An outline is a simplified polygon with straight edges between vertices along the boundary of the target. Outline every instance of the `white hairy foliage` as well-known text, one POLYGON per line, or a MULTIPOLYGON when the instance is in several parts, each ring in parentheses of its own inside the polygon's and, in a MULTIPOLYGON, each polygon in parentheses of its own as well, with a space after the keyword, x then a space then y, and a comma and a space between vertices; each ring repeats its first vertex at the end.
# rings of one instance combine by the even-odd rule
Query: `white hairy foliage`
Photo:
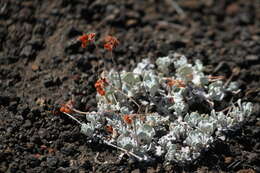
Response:
POLYGON ((227 112, 218 111, 214 110, 214 103, 223 101, 227 92, 234 92, 239 90, 236 82, 231 82, 228 86, 224 87, 224 82, 220 80, 211 82, 203 72, 204 67, 200 60, 196 60, 194 65, 189 63, 186 57, 182 55, 174 53, 156 60, 156 64, 152 64, 148 59, 144 59, 132 72, 128 72, 124 71, 120 72, 122 87, 120 90, 120 82, 118 74, 113 70, 103 75, 107 79, 109 84, 105 89, 107 95, 103 96, 97 95, 98 107, 98 112, 87 116, 88 123, 82 125, 81 131, 88 136, 92 136, 95 132, 101 134, 102 124, 110 125, 116 133, 111 140, 117 145, 140 156, 148 155, 148 151, 157 156, 164 157, 167 162, 184 162, 191 161, 199 157, 202 150, 208 147, 214 140, 213 136, 219 137, 223 136, 222 131, 228 130, 241 122, 252 113, 252 103, 243 103, 239 100, 231 105, 227 112), (166 79, 180 80, 187 86, 183 88, 177 85, 168 86, 166 79), (125 123, 123 119, 123 115, 135 115, 132 119, 132 124, 125 123), (199 106, 204 106, 208 108, 208 112, 200 113, 199 106), (191 109, 192 105, 198 103, 197 110, 191 109), (110 116, 102 116, 102 113, 110 111, 110 116), (137 107, 137 102, 140 107, 137 107))

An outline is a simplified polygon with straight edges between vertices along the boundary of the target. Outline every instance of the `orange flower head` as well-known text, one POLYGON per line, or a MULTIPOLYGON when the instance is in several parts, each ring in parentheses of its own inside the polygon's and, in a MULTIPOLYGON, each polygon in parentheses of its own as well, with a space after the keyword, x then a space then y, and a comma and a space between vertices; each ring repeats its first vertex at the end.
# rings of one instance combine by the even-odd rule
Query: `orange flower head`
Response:
POLYGON ((104 40, 105 41, 104 48, 108 50, 109 51, 113 51, 113 49, 117 47, 119 45, 119 41, 117 40, 118 39, 112 36, 106 36, 104 40))
POLYGON ((186 86, 184 82, 180 80, 177 80, 177 86, 180 88, 185 88, 186 86))
POLYGON ((78 37, 78 39, 81 43, 81 46, 82 48, 86 48, 87 47, 88 39, 88 35, 86 34, 81 35, 83 36, 78 37))
POLYGON ((106 93, 104 89, 102 88, 97 88, 97 93, 98 91, 99 95, 104 96, 106 93))
POLYGON ((88 41, 93 42, 94 42, 94 41, 96 34, 94 33, 89 33, 88 36, 88 41))
POLYGON ((94 33, 90 33, 88 34, 83 34, 82 36, 78 37, 78 39, 81 43, 81 47, 84 48, 86 48, 88 44, 89 43, 94 42, 94 39, 96 34, 94 33))
POLYGON ((175 86, 173 85, 177 85, 176 84, 175 80, 169 79, 167 79, 167 85, 170 87, 175 86))
POLYGON ((176 86, 180 88, 184 88, 186 86, 184 82, 180 80, 167 79, 167 84, 169 87, 176 86))
POLYGON ((107 125, 106 127, 106 131, 110 133, 113 133, 113 127, 111 125, 107 125))
POLYGON ((67 113, 69 114, 73 112, 72 110, 74 103, 72 100, 69 100, 66 104, 62 105, 61 109, 60 107, 60 112, 67 113))
POLYGON ((60 112, 67 113, 69 114, 72 113, 72 110, 69 108, 65 106, 63 106, 60 108, 60 112))
POLYGON ((98 93, 102 96, 104 96, 106 93, 104 87, 108 84, 105 78, 101 78, 103 79, 99 79, 95 84, 95 87, 98 93))
POLYGON ((133 120, 131 116, 129 115, 125 115, 124 114, 123 119, 126 124, 132 124, 133 120))

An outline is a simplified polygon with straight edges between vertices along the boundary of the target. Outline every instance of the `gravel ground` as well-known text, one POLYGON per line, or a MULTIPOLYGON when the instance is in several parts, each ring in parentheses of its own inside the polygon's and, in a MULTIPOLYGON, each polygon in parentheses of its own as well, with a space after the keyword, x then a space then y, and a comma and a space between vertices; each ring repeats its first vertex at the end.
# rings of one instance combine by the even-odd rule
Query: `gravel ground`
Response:
POLYGON ((260 172, 260 87, 260 0, 254 0, 195 0, 175 1, 182 10, 177 10, 172 0, 148 0, 144 1, 138 0, 77 0, 73 1, 67 0, 0 0, 0 155, 0 172, 136 172, 230 172, 249 173, 260 172), (94 141, 92 144, 88 143, 85 136, 80 133, 78 125, 65 116, 56 111, 61 105, 73 96, 77 101, 77 108, 86 111, 96 110, 96 105, 94 84, 97 79, 98 63, 105 69, 109 69, 113 66, 110 58, 103 50, 98 55, 92 46, 83 50, 75 40, 81 33, 96 32, 99 39, 108 34, 116 36, 120 41, 120 45, 115 51, 117 68, 131 70, 141 59, 149 57, 153 60, 160 56, 166 56, 170 50, 186 55, 190 60, 201 59, 206 66, 206 73, 216 75, 223 75, 229 78, 234 69, 239 69, 240 73, 233 75, 233 80, 237 80, 241 86, 242 92, 237 95, 245 101, 250 101, 254 103, 254 113, 249 120, 240 128, 229 136, 226 141, 218 141, 195 162, 189 165, 172 164, 164 167, 161 160, 151 164, 137 163, 125 158, 120 163, 112 165, 102 165, 95 163, 94 158, 99 151, 101 160, 115 160, 119 155, 118 151, 94 141))

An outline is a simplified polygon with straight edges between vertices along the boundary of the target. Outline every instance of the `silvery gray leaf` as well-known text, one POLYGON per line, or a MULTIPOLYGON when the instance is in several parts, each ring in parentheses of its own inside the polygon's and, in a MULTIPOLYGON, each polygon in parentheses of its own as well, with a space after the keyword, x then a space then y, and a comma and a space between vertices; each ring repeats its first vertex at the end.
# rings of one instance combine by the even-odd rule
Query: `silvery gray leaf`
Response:
POLYGON ((117 144, 123 148, 129 151, 130 151, 134 148, 136 147, 136 143, 134 139, 128 136, 120 135, 117 140, 117 144))
POLYGON ((192 159, 191 155, 191 151, 189 147, 182 147, 181 150, 176 152, 174 156, 175 158, 175 160, 182 162, 191 161, 192 159))
POLYGON ((242 109, 244 116, 248 116, 252 114, 253 110, 253 103, 249 102, 245 102, 243 103, 242 104, 242 109))
POLYGON ((232 92, 236 92, 240 90, 239 88, 239 84, 236 82, 230 82, 230 83, 226 89, 228 91, 232 92))
POLYGON ((137 74, 141 74, 147 70, 153 69, 154 67, 153 63, 152 65, 149 59, 143 59, 142 62, 138 63, 137 66, 133 71, 133 73, 137 74))
POLYGON ((177 75, 176 73, 177 78, 186 82, 190 81, 192 80, 193 72, 192 66, 189 64, 190 65, 183 66, 177 69, 177 75))
POLYGON ((214 122, 210 122, 210 121, 203 119, 205 120, 201 120, 198 124, 198 129, 202 131, 204 133, 209 134, 207 135, 212 135, 216 128, 215 124, 214 122))
POLYGON ((123 114, 131 114, 133 112, 131 111, 130 111, 129 107, 125 106, 123 106, 120 108, 120 112, 123 114))
POLYGON ((201 61, 202 60, 196 59, 195 62, 195 66, 194 67, 196 71, 202 72, 204 69, 203 65, 201 61))
POLYGON ((223 99, 225 95, 224 89, 223 87, 224 85, 222 81, 216 81, 218 82, 214 82, 209 85, 208 97, 213 100, 219 101, 223 100, 223 99))
POLYGON ((179 68, 183 67, 184 66, 189 65, 186 57, 182 55, 183 56, 179 56, 179 58, 175 58, 174 65, 176 69, 179 68))
POLYGON ((103 116, 101 116, 95 112, 91 112, 91 113, 86 115, 86 119, 91 122, 97 122, 101 121, 102 117, 103 116))
POLYGON ((122 81, 127 83, 127 84, 132 86, 133 85, 138 82, 140 82, 140 76, 136 74, 130 72, 126 72, 121 75, 122 81))
POLYGON ((198 124, 202 119, 201 115, 199 113, 195 112, 191 112, 190 114, 186 114, 185 119, 184 117, 184 121, 188 123, 190 126, 195 127, 198 125, 198 124))
POLYGON ((149 114, 146 118, 146 123, 151 126, 163 126, 169 123, 169 116, 164 116, 160 115, 157 113, 151 113, 153 114, 149 114))
POLYGON ((177 138, 177 140, 184 136, 185 136, 186 132, 188 129, 184 127, 187 127, 182 125, 183 124, 171 123, 170 126, 170 130, 171 130, 169 134, 173 135, 172 136, 172 139, 176 140, 177 138))
POLYGON ((156 146, 155 155, 160 156, 161 156, 165 153, 165 149, 164 151, 163 148, 160 146, 156 146))
POLYGON ((163 73, 166 74, 170 73, 169 72, 169 69, 168 68, 171 64, 173 61, 172 59, 167 56, 165 57, 163 57, 157 58, 156 63, 157 67, 158 65, 158 70, 163 73))
POLYGON ((168 143, 169 144, 170 143, 171 145, 172 141, 176 140, 176 139, 175 135, 173 131, 170 131, 169 133, 161 137, 158 142, 162 147, 166 147, 168 143))
POLYGON ((188 109, 188 105, 183 102, 177 102, 173 104, 174 105, 169 108, 170 110, 174 110, 177 116, 178 115, 182 115, 186 114, 188 109))
POLYGON ((81 128, 81 133, 85 134, 85 135, 90 137, 93 135, 95 128, 90 124, 92 123, 89 123, 85 124, 87 123, 82 123, 81 128))
POLYGON ((159 88, 159 81, 157 76, 151 71, 146 73, 145 74, 143 80, 144 87, 149 91, 152 96, 154 96, 157 91, 159 88))
POLYGON ((173 161, 177 159, 176 158, 175 156, 177 147, 175 144, 171 144, 170 146, 169 144, 169 147, 165 156, 165 159, 169 161, 173 161))
POLYGON ((202 148, 207 147, 207 145, 213 141, 213 138, 209 135, 208 135, 205 133, 203 133, 197 130, 193 131, 191 131, 189 132, 187 137, 184 142, 185 143, 190 146, 196 151, 200 151, 202 148))
POLYGON ((137 129, 137 133, 138 139, 144 142, 145 143, 150 143, 153 138, 154 134, 155 136, 155 130, 150 126, 145 124, 143 125, 138 127, 137 129))

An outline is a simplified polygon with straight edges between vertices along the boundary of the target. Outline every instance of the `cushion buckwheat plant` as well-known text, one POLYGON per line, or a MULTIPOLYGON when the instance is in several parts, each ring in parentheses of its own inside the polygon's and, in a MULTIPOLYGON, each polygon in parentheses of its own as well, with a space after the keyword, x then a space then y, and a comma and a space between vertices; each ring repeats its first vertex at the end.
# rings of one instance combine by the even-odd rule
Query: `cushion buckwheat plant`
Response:
POLYGON ((73 108, 73 104, 71 101, 62 107, 62 112, 77 121, 81 126, 81 132, 87 136, 100 139, 106 144, 119 149, 130 156, 142 161, 148 161, 152 158, 159 157, 164 158, 166 162, 179 162, 186 163, 194 160, 200 156, 201 151, 209 147, 217 137, 224 137, 224 132, 238 125, 252 113, 252 103, 246 102, 242 103, 240 99, 234 102, 229 100, 230 104, 224 107, 220 104, 225 100, 225 96, 232 96, 240 91, 236 82, 229 82, 223 83, 223 76, 208 76, 203 73, 203 64, 197 59, 194 64, 188 63, 187 58, 183 55, 175 53, 171 53, 167 56, 158 58, 153 65, 147 58, 140 62, 134 70, 130 72, 123 71, 119 72, 112 70, 108 72, 103 72, 100 79, 96 83, 98 108, 96 112, 82 112, 73 108), (78 113, 87 115, 84 123, 79 121, 71 114, 78 113))

